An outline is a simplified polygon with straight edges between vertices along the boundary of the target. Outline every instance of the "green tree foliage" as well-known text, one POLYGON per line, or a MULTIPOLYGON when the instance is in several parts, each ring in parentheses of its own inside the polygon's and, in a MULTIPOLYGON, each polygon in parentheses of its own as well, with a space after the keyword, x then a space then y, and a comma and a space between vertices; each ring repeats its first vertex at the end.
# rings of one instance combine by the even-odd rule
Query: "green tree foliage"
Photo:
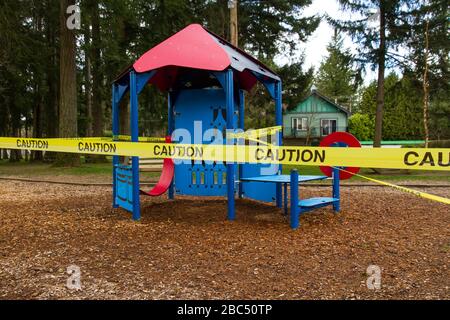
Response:
MULTIPOLYGON (((5 135, 42 137, 49 136, 56 136, 57 127, 56 123, 57 115, 57 83, 58 79, 57 58, 58 53, 54 35, 58 33, 58 21, 59 3, 49 0, 38 1, 24 0, 17 1, 8 0, 0 2, 0 116, 0 134, 5 135)), ((12 161, 21 158, 18 152, 13 152, 12 161)), ((40 159, 42 154, 35 152, 31 158, 40 159)))
POLYGON ((303 42, 314 32, 320 23, 320 19, 314 16, 310 17, 302 17, 303 9, 311 4, 312 0, 285 0, 265 1, 241 0, 239 6, 239 39, 243 44, 243 48, 254 54, 259 58, 271 59, 281 51, 287 51, 292 53, 297 47, 298 43, 303 42))
POLYGON ((359 74, 355 69, 353 56, 348 49, 344 49, 342 36, 336 31, 331 41, 327 46, 328 56, 321 64, 315 78, 315 84, 317 87, 319 92, 333 99, 336 99, 339 104, 350 107, 354 100, 357 89, 361 81, 359 74))
POLYGON ((295 63, 285 65, 276 69, 283 82, 283 102, 284 106, 288 109, 292 109, 296 107, 300 101, 304 99, 310 92, 310 88, 312 84, 314 71, 312 67, 303 72, 304 58, 303 56, 300 61, 295 63))
MULTIPOLYGON (((229 13, 226 0, 211 1, 191 0, 150 1, 146 0, 113 0, 111 1, 100 1, 101 49, 104 76, 107 83, 111 83, 120 71, 152 47, 191 23, 200 23, 224 38, 229 38, 229 13)), ((274 57, 287 47, 295 48, 296 41, 292 40, 295 34, 303 40, 315 30, 319 22, 317 17, 302 18, 300 15, 304 7, 310 4, 311 0, 279 1, 239 1, 239 45, 278 70, 278 67, 273 64, 274 57)), ((167 120, 167 104, 166 97, 154 88, 148 86, 139 97, 140 112, 140 132, 150 135, 163 133, 167 120)), ((296 64, 284 67, 281 71, 288 76, 288 87, 295 85, 293 81, 298 81, 297 87, 302 88, 296 95, 302 95, 303 85, 308 83, 312 75, 310 71, 302 73, 303 59, 296 64)), ((260 107, 267 104, 268 100, 259 101, 255 92, 247 98, 248 105, 255 103, 260 107)), ((110 109, 110 87, 105 87, 102 94, 106 111, 110 109)))
POLYGON ((374 121, 373 117, 372 117, 367 114, 355 113, 348 119, 348 124, 349 132, 353 134, 358 140, 363 141, 369 141, 373 139, 374 129, 374 121))
MULTIPOLYGON (((282 81, 283 101, 283 108, 292 109, 303 99, 309 94, 314 72, 313 67, 305 71, 303 69, 304 58, 302 55, 297 62, 280 66, 275 65, 272 61, 262 61, 281 77, 282 81)), ((274 101, 269 95, 264 86, 258 83, 252 91, 246 95, 246 128, 260 128, 275 125, 275 108, 274 101)))
MULTIPOLYGON (((200 23, 221 36, 228 38, 229 11, 227 7, 227 0, 206 1, 198 0, 80 0, 75 3, 81 7, 82 29, 76 31, 76 54, 78 126, 80 136, 88 134, 101 135, 104 130, 111 128, 111 83, 119 73, 149 49, 191 23, 200 23)), ((59 93, 60 40, 59 1, 51 0, 5 0, 0 3, 0 135, 54 137, 58 135, 59 93)), ((292 54, 297 43, 306 39, 317 28, 319 17, 302 17, 303 10, 312 0, 264 1, 251 1, 241 0, 239 4, 240 46, 277 68, 272 61, 278 53, 292 54)), ((150 135, 163 133, 167 120, 167 104, 165 95, 148 86, 139 97, 140 115, 140 133, 150 135)), ((302 61, 295 65, 283 67, 280 71, 287 76, 286 88, 293 94, 301 95, 303 85, 307 86, 312 72, 302 73, 302 61)), ((249 107, 268 106, 264 101, 252 100, 252 96, 256 96, 256 89, 247 99, 249 107)), ((124 98, 121 109, 126 114, 128 97, 124 98)), ((126 121, 121 128, 127 128, 126 121)), ((268 112, 267 121, 271 121, 268 112)), ((261 114, 254 114, 259 119, 261 114)), ((40 159, 37 152, 35 158, 40 159)))
MULTIPOLYGON (((146 51, 190 23, 200 23, 224 38, 229 37, 227 0, 78 0, 81 10, 82 26, 76 33, 76 82, 78 121, 78 131, 81 136, 93 131, 98 134, 111 127, 111 84, 117 75, 146 51)), ((60 67, 59 0, 2 0, 0 7, 0 135, 11 136, 58 137, 59 118, 60 67)), ((354 21, 333 21, 338 28, 352 36, 359 49, 356 61, 373 66, 381 66, 381 56, 387 59, 386 65, 401 65, 394 51, 401 43, 409 45, 411 54, 408 60, 420 61, 422 41, 420 13, 427 11, 426 17, 430 20, 432 63, 430 74, 431 97, 430 114, 431 131, 435 138, 449 136, 448 40, 445 35, 449 28, 443 22, 449 13, 444 0, 428 0, 423 2, 364 0, 341 0, 342 7, 352 13, 361 14, 361 19, 354 21), (382 6, 385 23, 385 48, 380 48, 380 31, 366 27, 366 18, 382 6), (408 17, 404 15, 405 8, 409 10, 408 17), (410 40, 404 41, 407 33, 410 40)), ((319 23, 319 17, 304 17, 303 12, 312 0, 288 0, 264 1, 240 0, 239 5, 239 42, 241 47, 267 64, 283 78, 284 105, 289 108, 294 106, 306 95, 313 76, 313 69, 305 70, 303 58, 294 55, 298 44, 307 40, 319 23), (287 55, 293 63, 280 67, 274 64, 274 57, 280 54, 287 55)), ((396 100, 386 110, 386 119, 393 119, 404 127, 396 134, 387 120, 385 133, 389 136, 418 136, 421 129, 407 131, 407 122, 413 129, 420 121, 416 109, 416 93, 420 93, 420 63, 404 69, 405 77, 391 81, 397 85, 386 91, 386 99, 396 100), (395 94, 391 98, 387 96, 392 90, 395 94)), ((149 86, 139 96, 140 133, 148 135, 163 134, 167 121, 167 102, 164 94, 149 86)), ((342 74, 323 87, 336 89, 321 89, 324 93, 333 97, 351 92, 348 79, 348 52, 341 51, 337 41, 336 48, 329 46, 330 56, 319 72, 320 78, 325 79, 326 74, 342 74)), ((274 121, 273 104, 262 86, 258 86, 246 99, 248 126, 253 127, 272 125, 274 121)), ((371 84, 362 94, 361 112, 374 119, 378 85, 371 84)), ((121 106, 122 120, 127 120, 127 96, 121 106)), ((31 156, 38 161, 41 157, 38 152, 31 156)))
POLYGON ((428 22, 429 54, 429 69, 430 95, 442 89, 450 90, 450 72, 449 68, 450 48, 450 41, 448 41, 450 34, 450 8, 448 0, 422 0, 420 6, 411 11, 408 17, 411 26, 410 30, 406 28, 404 32, 408 34, 405 43, 409 49, 406 55, 392 55, 393 59, 397 59, 398 64, 403 67, 404 73, 413 73, 413 77, 420 80, 423 74, 425 61, 424 57, 425 49, 425 35, 426 25, 428 22))
POLYGON ((427 75, 429 87, 429 127, 431 139, 441 139, 450 138, 450 72, 449 68, 450 48, 450 41, 448 41, 450 34, 450 8, 448 0, 421 0, 421 6, 412 11, 409 17, 410 23, 412 27, 408 32, 407 42, 406 43, 409 49, 406 55, 399 55, 395 56, 402 68, 404 73, 417 82, 417 86, 422 85, 424 80, 425 60, 425 52, 428 51, 428 71, 427 75), (426 41, 425 36, 428 28, 428 49, 426 49, 426 41))
POLYGON ((429 115, 430 117, 430 138, 432 139, 439 140, 450 139, 450 101, 449 92, 442 89, 438 91, 433 93, 431 100, 429 115))
MULTIPOLYGON (((399 66, 404 75, 395 90, 389 89, 386 83, 386 101, 399 98, 400 90, 404 90, 403 94, 404 98, 411 101, 409 109, 402 111, 402 102, 396 110, 394 105, 386 107, 387 113, 384 118, 385 125, 394 127, 392 113, 398 111, 397 117, 404 115, 406 119, 398 119, 400 125, 406 121, 415 129, 411 131, 411 137, 404 133, 399 135, 393 134, 391 129, 385 127, 382 134, 389 134, 384 139, 391 137, 411 139, 413 138, 422 139, 423 125, 423 91, 422 86, 424 67, 425 37, 426 23, 429 22, 429 62, 430 108, 429 112, 430 122, 430 139, 448 139, 450 135, 450 99, 449 52, 450 44, 448 40, 449 34, 449 13, 448 0, 426 0, 407 4, 404 8, 408 9, 401 14, 401 22, 396 23, 391 36, 392 48, 385 53, 390 66, 399 66), (395 50, 401 44, 406 50, 401 54, 395 50)), ((372 84, 367 88, 363 90, 363 100, 359 106, 365 112, 373 116, 374 112, 373 105, 376 98, 376 85, 372 84)))
MULTIPOLYGON (((420 87, 417 87, 416 83, 407 77, 400 78, 392 72, 385 79, 386 92, 384 124, 383 131, 383 136, 385 140, 404 140, 421 139, 423 130, 422 121, 422 103, 420 91, 420 87)), ((376 107, 376 83, 372 82, 368 87, 363 90, 360 104, 357 110, 372 119, 375 119, 376 107)))
POLYGON ((358 46, 358 52, 357 59, 362 63, 378 69, 377 91, 376 100, 377 104, 376 111, 374 142, 374 147, 379 147, 381 143, 384 106, 385 102, 385 86, 384 82, 385 74, 385 69, 392 61, 388 53, 390 49, 395 50, 404 42, 405 36, 404 30, 410 28, 407 21, 403 18, 409 14, 408 9, 415 3, 407 0, 338 0, 342 8, 354 14, 349 20, 333 19, 328 20, 337 28, 349 34, 358 46), (378 27, 371 27, 368 22, 377 13, 374 20, 378 27), (360 16, 356 20, 354 15, 360 16))

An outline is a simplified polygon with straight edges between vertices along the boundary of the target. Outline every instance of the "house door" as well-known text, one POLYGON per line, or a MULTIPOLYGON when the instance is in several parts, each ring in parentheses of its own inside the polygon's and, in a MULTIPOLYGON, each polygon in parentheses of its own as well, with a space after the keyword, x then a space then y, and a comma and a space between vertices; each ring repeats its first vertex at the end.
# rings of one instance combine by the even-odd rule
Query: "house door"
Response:
POLYGON ((324 136, 325 136, 337 131, 337 120, 335 119, 321 119, 321 135, 324 136))

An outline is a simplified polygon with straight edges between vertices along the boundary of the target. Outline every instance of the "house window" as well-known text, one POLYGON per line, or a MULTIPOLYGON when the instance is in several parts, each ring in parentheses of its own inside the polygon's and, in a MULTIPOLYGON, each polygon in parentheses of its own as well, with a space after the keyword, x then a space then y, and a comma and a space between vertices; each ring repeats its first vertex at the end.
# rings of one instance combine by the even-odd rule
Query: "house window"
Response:
POLYGON ((305 131, 307 130, 308 124, 308 118, 304 117, 300 117, 302 118, 292 118, 292 127, 294 130, 305 131))
POLYGON ((337 120, 335 119, 321 119, 321 132, 322 136, 326 136, 327 135, 337 131, 337 120))

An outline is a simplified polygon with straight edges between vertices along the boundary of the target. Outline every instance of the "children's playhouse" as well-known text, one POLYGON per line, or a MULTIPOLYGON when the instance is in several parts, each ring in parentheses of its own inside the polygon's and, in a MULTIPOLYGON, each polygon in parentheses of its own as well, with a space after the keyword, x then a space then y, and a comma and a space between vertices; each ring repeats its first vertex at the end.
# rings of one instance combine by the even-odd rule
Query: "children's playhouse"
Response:
MULTIPOLYGON (((225 135, 220 137, 208 134, 213 129, 224 133, 227 129, 244 130, 245 108, 245 92, 251 90, 258 81, 265 87, 274 101, 275 111, 275 125, 282 126, 282 90, 281 79, 265 65, 225 40, 197 24, 192 24, 151 49, 140 57, 135 63, 120 74, 113 84, 112 108, 113 118, 113 137, 119 137, 119 103, 129 91, 130 103, 130 125, 131 141, 138 142, 139 138, 138 125, 138 96, 145 86, 150 84, 167 93, 168 101, 168 138, 165 142, 205 144, 216 143, 235 144, 235 140, 225 135), (193 137, 194 141, 184 141, 187 137, 193 137)), ((299 200, 299 184, 307 181, 328 179, 328 176, 301 176, 295 170, 289 175, 282 175, 280 165, 225 163, 219 162, 189 161, 176 164, 170 159, 164 160, 163 172, 157 185, 149 192, 141 191, 139 183, 139 157, 132 157, 131 165, 121 164, 117 155, 113 159, 113 205, 132 212, 133 219, 140 220, 140 195, 155 196, 168 192, 169 200, 178 195, 211 196, 224 196, 228 199, 227 215, 229 220, 235 220, 235 197, 245 198, 266 202, 272 202, 287 212, 290 203, 291 227, 296 229, 299 224, 299 214, 317 208, 332 204, 335 211, 339 211, 339 175, 333 170, 332 196, 299 200), (288 185, 290 185, 290 197, 288 197, 288 185)), ((281 131, 278 131, 272 144, 281 144, 281 131)))

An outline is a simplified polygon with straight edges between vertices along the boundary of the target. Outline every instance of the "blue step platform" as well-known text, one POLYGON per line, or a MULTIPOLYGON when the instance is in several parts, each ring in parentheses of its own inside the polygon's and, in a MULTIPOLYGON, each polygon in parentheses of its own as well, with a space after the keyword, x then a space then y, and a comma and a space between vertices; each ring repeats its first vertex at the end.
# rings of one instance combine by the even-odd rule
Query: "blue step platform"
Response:
POLYGON ((298 201, 298 205, 300 208, 301 212, 303 212, 322 207, 334 204, 334 203, 339 202, 340 199, 336 198, 326 197, 317 197, 313 198, 305 199, 298 201))
POLYGON ((306 212, 319 208, 327 206, 332 205, 335 212, 340 212, 340 192, 339 188, 340 182, 340 176, 338 168, 333 168, 332 191, 332 197, 317 197, 306 199, 299 199, 299 183, 301 179, 296 169, 292 169, 290 176, 290 191, 291 195, 290 218, 290 224, 292 229, 297 229, 300 224, 300 215, 306 212))

